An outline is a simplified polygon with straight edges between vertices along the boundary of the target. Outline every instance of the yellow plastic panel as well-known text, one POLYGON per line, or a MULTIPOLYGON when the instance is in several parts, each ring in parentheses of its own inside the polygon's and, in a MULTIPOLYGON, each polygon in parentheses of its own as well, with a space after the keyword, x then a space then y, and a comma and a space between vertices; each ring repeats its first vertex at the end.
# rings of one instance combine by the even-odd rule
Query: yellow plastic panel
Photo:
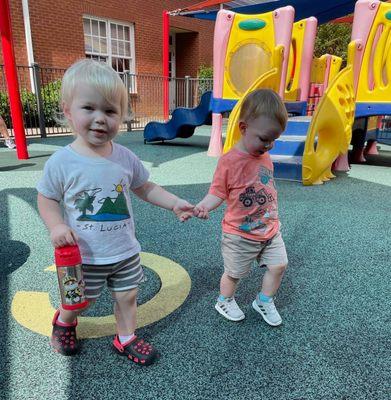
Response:
POLYGON ((299 99, 300 93, 299 82, 301 65, 302 61, 302 56, 306 23, 306 20, 301 20, 294 23, 292 31, 292 39, 290 49, 289 59, 288 63, 287 82, 285 93, 285 99, 291 101, 295 101, 299 99))
POLYGON ((385 102, 389 103, 391 98, 391 59, 390 55, 391 17, 391 4, 381 2, 378 9, 376 16, 369 33, 365 48, 361 50, 364 54, 359 75, 356 100, 358 102, 385 102), (373 75, 373 81, 371 78, 373 75))
POLYGON ((274 25, 272 12, 254 15, 236 14, 235 15, 227 48, 223 82, 223 98, 232 99, 239 99, 254 82, 257 79, 272 68, 272 53, 275 46, 274 39, 274 25), (262 26, 256 30, 242 28, 247 23, 252 21, 262 21, 262 26))
POLYGON ((325 74, 327 63, 327 55, 323 55, 319 58, 314 58, 312 62, 311 71, 311 83, 315 83, 320 84, 324 83, 325 74))
POLYGON ((331 59, 329 75, 329 82, 330 82, 336 77, 339 72, 341 68, 342 62, 342 58, 337 56, 333 55, 331 59))
POLYGON ((223 153, 227 152, 237 143, 241 136, 238 124, 240 111, 243 101, 247 94, 257 89, 266 88, 272 89, 278 93, 281 77, 281 73, 283 57, 283 46, 277 46, 273 53, 273 65, 276 66, 258 78, 239 100, 231 112, 230 115, 227 128, 227 133, 224 145, 223 153))
POLYGON ((353 79, 353 69, 350 63, 346 68, 341 71, 328 87, 321 100, 316 110, 308 131, 303 157, 302 173, 304 185, 321 184, 334 176, 331 172, 331 168, 332 164, 338 156, 347 152, 350 143, 355 110, 353 79))

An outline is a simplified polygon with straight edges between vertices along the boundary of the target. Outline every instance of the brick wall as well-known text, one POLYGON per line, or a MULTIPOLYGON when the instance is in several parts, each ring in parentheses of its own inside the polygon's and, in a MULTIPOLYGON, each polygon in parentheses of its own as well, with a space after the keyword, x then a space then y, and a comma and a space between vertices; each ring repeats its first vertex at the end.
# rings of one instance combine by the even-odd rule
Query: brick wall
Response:
MULTIPOLYGON (((43 67, 51 67, 66 68, 78 58, 84 57, 84 42, 82 20, 83 13, 93 16, 117 20, 121 22, 130 22, 135 24, 136 62, 136 72, 143 73, 162 74, 162 13, 163 9, 173 10, 190 4, 194 4, 195 0, 155 1, 135 0, 131 1, 127 0, 69 0, 65 1, 53 0, 34 0, 29 2, 31 27, 35 61, 43 67)), ((181 17, 170 17, 171 27, 180 28, 192 32, 177 34, 177 76, 195 75, 199 64, 212 64, 213 36, 214 22, 181 17)), ((27 65, 27 60, 21 0, 10 0, 11 15, 16 61, 18 65, 27 65)), ((0 54, 0 64, 3 63, 1 52, 0 54)))

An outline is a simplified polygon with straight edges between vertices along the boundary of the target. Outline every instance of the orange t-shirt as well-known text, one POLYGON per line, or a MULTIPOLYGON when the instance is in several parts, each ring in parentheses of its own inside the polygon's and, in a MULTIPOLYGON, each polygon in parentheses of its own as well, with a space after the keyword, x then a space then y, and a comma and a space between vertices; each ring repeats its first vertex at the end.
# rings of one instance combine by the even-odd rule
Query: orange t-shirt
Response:
POLYGON ((277 200, 277 193, 273 176, 273 165, 269 154, 265 153, 259 156, 254 156, 234 148, 222 156, 218 163, 210 189, 209 193, 225 200, 227 205, 222 224, 223 232, 237 235, 257 241, 263 241, 271 239, 279 231, 279 224, 277 200))

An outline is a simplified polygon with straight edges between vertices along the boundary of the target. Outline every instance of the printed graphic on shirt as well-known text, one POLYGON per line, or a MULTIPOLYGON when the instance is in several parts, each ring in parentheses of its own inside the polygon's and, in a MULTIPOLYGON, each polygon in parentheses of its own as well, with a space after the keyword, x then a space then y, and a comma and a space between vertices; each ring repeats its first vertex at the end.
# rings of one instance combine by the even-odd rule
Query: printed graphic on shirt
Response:
POLYGON ((101 192, 103 188, 87 189, 77 193, 75 203, 74 201, 75 208, 79 210, 82 214, 76 219, 79 221, 93 221, 97 222, 108 221, 118 221, 130 218, 130 214, 127 205, 124 193, 125 189, 125 185, 121 182, 118 184, 114 184, 114 188, 112 191, 116 192, 117 196, 113 198, 111 197, 103 197, 96 200, 97 194, 101 192), (99 207, 94 207, 94 202, 101 206, 99 207), (97 209, 96 214, 92 213, 97 209))
POLYGON ((261 206, 265 204, 266 202, 270 202, 274 200, 274 197, 263 188, 259 189, 261 190, 256 191, 254 185, 249 187, 244 190, 246 191, 241 193, 239 197, 239 201, 246 207, 250 207, 254 205, 254 203, 256 203, 261 206))
POLYGON ((274 205, 269 203, 274 203, 275 199, 272 193, 275 189, 274 181, 272 171, 262 166, 261 167, 258 173, 259 185, 259 190, 253 185, 246 188, 239 196, 239 200, 245 209, 248 209, 248 214, 244 216, 243 220, 239 227, 239 229, 245 232, 250 232, 254 230, 264 233, 268 230, 268 220, 277 218, 277 212, 274 205))
POLYGON ((267 186, 270 184, 271 186, 275 188, 275 184, 272 171, 268 169, 265 167, 261 166, 261 167, 258 174, 260 181, 262 184, 267 186))
POLYGON ((257 229, 261 231, 264 231, 267 226, 267 225, 263 219, 269 217, 269 213, 267 211, 260 209, 258 209, 255 213, 247 215, 244 219, 242 224, 239 227, 239 229, 245 232, 250 232, 253 230, 257 229))

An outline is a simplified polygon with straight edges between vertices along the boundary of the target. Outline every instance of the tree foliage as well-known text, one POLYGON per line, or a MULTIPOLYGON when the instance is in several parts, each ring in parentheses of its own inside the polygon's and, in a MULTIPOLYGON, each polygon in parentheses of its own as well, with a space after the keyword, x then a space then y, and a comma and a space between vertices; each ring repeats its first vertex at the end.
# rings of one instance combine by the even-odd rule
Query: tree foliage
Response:
POLYGON ((352 25, 347 23, 335 24, 327 23, 319 26, 315 43, 315 47, 314 52, 316 57, 319 57, 327 53, 333 55, 338 56, 342 58, 345 65, 347 58, 347 53, 348 45, 351 39, 351 35, 352 25))

